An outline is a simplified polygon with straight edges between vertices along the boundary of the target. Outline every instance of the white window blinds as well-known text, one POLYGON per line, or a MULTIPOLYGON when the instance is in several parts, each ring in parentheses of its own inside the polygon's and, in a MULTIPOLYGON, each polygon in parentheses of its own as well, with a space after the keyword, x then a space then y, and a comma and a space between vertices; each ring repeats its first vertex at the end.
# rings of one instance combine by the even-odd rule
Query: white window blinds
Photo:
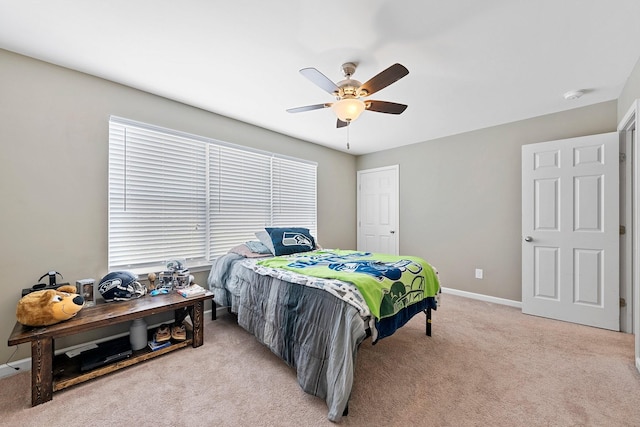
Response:
POLYGON ((248 240, 256 240, 254 233, 268 226, 294 226, 307 227, 316 237, 316 164, 240 147, 209 139, 111 116, 109 124, 109 270, 161 265, 170 258, 185 258, 189 267, 205 264, 225 253, 232 247, 248 240))
POLYGON ((308 164, 289 159, 273 157, 272 174, 272 194, 273 206, 271 222, 272 226, 285 227, 292 226, 309 228, 312 235, 317 238, 316 229, 316 165, 308 164))
POLYGON ((271 199, 270 194, 270 157, 263 154, 250 152, 222 146, 212 147, 211 154, 210 185, 211 197, 210 212, 211 224, 210 237, 212 244, 212 258, 223 254, 230 248, 248 240, 256 240, 255 232, 270 224, 271 199))
POLYGON ((204 261, 206 257, 206 239, 207 203, 206 172, 207 168, 205 143, 130 125, 110 123, 109 188, 109 267, 138 267, 177 257, 184 258, 190 261, 204 261))

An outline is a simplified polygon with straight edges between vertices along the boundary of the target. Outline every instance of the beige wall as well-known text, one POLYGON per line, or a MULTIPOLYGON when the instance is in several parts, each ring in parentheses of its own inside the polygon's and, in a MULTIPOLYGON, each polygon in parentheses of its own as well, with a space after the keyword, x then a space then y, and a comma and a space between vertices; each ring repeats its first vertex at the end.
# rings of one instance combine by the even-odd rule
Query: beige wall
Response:
MULTIPOLYGON (((94 77, 0 50, 0 191, 2 211, 0 215, 0 264, 2 275, 0 286, 4 295, 0 302, 0 336, 7 340, 15 323, 15 307, 22 288, 30 287, 44 273, 52 269, 60 271, 73 285, 77 279, 91 277, 98 280, 107 273, 107 211, 108 121, 110 114, 230 142, 318 162, 318 239, 326 247, 355 247, 355 157, 350 155, 292 138, 94 77)), ((121 326, 57 342, 58 348, 123 330, 121 326)), ((4 343, 0 348, 0 361, 5 362, 14 351, 4 343)), ((23 343, 12 360, 29 357, 29 346, 23 343)), ((206 273, 200 273, 196 279, 203 284, 206 280, 206 273)))
POLYGON ((396 164, 400 167, 400 253, 423 257, 437 267, 445 287, 517 301, 521 301, 521 146, 525 144, 616 131, 616 100, 595 105, 507 124, 358 157, 356 169, 361 170, 396 164), (480 280, 474 278, 476 268, 484 269, 484 279, 480 280))

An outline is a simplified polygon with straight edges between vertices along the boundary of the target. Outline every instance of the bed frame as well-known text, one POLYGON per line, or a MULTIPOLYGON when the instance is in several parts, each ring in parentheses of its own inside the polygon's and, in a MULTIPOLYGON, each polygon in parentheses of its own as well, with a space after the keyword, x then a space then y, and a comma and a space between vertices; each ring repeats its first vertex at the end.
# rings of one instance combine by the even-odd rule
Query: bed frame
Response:
MULTIPOLYGON (((423 311, 426 316, 425 326, 426 332, 426 336, 432 336, 432 309, 433 308, 429 307, 423 311)), ((212 307, 212 321, 217 319, 216 307, 215 300, 212 307)), ((227 308, 228 313, 233 314, 230 307, 227 308)), ((370 336, 370 332, 368 332, 368 336, 370 336)))

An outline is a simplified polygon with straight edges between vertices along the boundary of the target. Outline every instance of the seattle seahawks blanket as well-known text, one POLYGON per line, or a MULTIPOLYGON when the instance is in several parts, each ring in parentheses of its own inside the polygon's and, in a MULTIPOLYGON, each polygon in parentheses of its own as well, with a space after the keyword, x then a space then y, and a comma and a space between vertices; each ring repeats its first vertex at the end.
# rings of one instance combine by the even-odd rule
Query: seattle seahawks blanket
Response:
POLYGON ((372 314, 378 321, 394 316, 404 309, 415 303, 419 303, 429 297, 436 296, 439 290, 438 278, 433 268, 423 259, 410 256, 400 256, 344 250, 320 250, 270 258, 260 261, 257 264, 272 268, 286 269, 311 276, 339 280, 352 283, 357 287, 365 300, 372 314))

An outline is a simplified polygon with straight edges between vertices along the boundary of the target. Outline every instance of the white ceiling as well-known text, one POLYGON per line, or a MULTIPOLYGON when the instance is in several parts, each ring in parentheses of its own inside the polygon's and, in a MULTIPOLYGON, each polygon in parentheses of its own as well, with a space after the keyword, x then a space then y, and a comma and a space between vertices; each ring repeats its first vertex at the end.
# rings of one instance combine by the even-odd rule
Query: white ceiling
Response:
POLYGON ((372 152, 573 108, 616 99, 640 55, 640 0, 315 0, 106 0, 0 0, 0 48, 91 74, 308 141, 345 151, 348 136, 352 155, 372 152), (286 113, 287 108, 334 101, 331 96, 298 73, 299 68, 314 67, 335 82, 343 79, 340 64, 350 61, 360 64, 353 78, 364 82, 397 61, 409 69, 410 74, 370 98, 409 105, 401 116, 366 111, 348 128, 336 129, 336 119, 330 108, 295 114, 286 113), (587 90, 579 100, 566 101, 562 94, 573 89, 587 90))

